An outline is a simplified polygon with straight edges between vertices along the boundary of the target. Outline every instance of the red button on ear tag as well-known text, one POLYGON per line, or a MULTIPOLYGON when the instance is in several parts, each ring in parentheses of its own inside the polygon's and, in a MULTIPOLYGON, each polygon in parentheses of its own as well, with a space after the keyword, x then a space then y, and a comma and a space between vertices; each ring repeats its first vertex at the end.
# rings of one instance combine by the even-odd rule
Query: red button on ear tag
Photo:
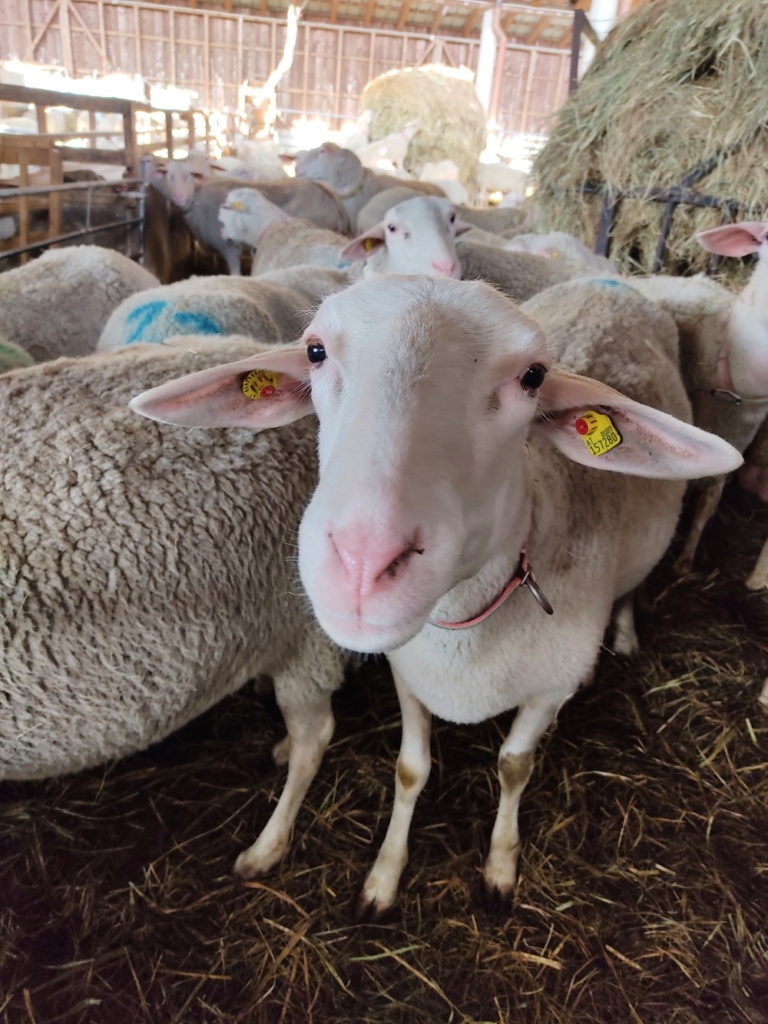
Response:
POLYGON ((575 422, 575 428, 580 435, 584 435, 588 434, 590 430, 590 426, 584 418, 578 418, 575 422))

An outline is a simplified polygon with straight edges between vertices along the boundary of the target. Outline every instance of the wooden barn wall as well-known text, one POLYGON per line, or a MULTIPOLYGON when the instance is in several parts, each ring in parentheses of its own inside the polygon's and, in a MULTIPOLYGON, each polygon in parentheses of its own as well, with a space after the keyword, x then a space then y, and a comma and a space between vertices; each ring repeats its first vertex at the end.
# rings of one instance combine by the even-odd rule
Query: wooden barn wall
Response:
MULTIPOLYGON (((174 85, 197 92, 196 106, 222 110, 236 110, 238 85, 247 79, 253 86, 263 82, 282 56, 286 25, 268 19, 139 3, 113 3, 102 0, 5 0, 0 4, 1 56, 63 67, 75 76, 120 72, 141 74, 150 84, 174 85)), ((359 114, 362 89, 369 80, 393 68, 438 62, 475 69, 480 44, 475 40, 302 22, 299 28, 294 64, 277 89, 278 108, 289 116, 303 113, 328 119, 333 124, 359 114)), ((569 53, 560 50, 529 48, 509 43, 506 51, 499 117, 501 130, 540 133, 567 95, 569 53)))

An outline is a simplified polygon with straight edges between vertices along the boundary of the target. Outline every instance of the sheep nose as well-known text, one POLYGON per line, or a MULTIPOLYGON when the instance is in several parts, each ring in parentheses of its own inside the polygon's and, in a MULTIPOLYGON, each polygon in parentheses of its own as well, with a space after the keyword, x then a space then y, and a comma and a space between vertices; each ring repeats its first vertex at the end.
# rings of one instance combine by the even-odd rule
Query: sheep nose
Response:
POLYGON ((459 278, 459 265, 457 260, 453 259, 445 259, 443 260, 437 260, 432 262, 432 268, 440 277, 459 278))
POLYGON ((360 597, 368 597, 406 566, 412 555, 421 552, 416 546, 415 537, 404 541, 402 533, 386 533, 376 536, 366 524, 342 528, 331 533, 331 542, 351 584, 360 597))

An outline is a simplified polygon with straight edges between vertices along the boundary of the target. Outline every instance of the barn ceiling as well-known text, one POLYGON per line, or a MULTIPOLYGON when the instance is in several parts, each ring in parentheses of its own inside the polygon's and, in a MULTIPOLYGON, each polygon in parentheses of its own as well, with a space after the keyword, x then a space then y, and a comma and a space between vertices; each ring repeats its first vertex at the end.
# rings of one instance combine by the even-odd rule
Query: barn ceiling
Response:
MULTIPOLYGON (((449 0, 445 2, 426 0, 306 0, 302 6, 303 21, 328 24, 361 26, 376 29, 392 29, 402 32, 470 38, 479 37, 483 12, 499 6, 501 28, 510 40, 528 45, 548 46, 564 48, 570 47, 573 12, 577 7, 589 11, 590 0, 524 0, 517 3, 491 3, 484 0, 449 0)), ((189 7, 209 8, 283 19, 286 15, 289 0, 187 0, 189 7)))

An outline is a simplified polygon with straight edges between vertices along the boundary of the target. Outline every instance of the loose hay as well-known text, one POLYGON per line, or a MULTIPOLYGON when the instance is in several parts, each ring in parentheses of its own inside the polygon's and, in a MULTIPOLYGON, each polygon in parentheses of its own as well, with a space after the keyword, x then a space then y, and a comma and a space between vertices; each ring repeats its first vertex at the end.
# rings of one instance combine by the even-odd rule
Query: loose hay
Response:
MULTIPOLYGON (((744 203, 731 219, 762 219, 768 197, 768 129, 766 125, 765 89, 768 78, 768 5, 762 0, 697 0, 657 0, 639 5, 608 37, 577 89, 558 114, 549 140, 534 162, 533 175, 539 186, 537 196, 548 228, 568 231, 593 244, 603 196, 579 194, 581 186, 604 185, 615 193, 636 189, 639 197, 621 200, 610 253, 622 270, 651 272, 665 205, 642 197, 654 188, 668 189, 683 183, 696 168, 712 163, 707 173, 689 186, 704 195, 744 203)), ((679 206, 676 211, 663 265, 665 272, 706 271, 711 257, 693 240, 695 232, 719 225, 727 214, 716 209, 679 206)))
POLYGON ((388 72, 369 82, 363 93, 361 105, 374 111, 369 136, 374 140, 399 131, 411 120, 418 118, 421 126, 409 146, 406 168, 417 175, 425 163, 449 159, 456 164, 461 182, 473 197, 477 192, 475 174, 479 157, 486 144, 486 115, 475 90, 472 73, 465 69, 455 69, 440 65, 427 65, 388 72))
POLYGON ((396 698, 385 667, 372 661, 337 696, 338 732, 300 813, 294 845, 281 868, 247 885, 230 876, 234 857, 263 824, 283 782, 268 753, 283 728, 275 708, 248 687, 148 753, 63 780, 0 786, 0 1019, 5 1024, 219 1024, 436 1024, 765 1024, 768 1014, 768 720, 758 709, 768 642, 768 593, 750 593, 742 584, 768 531, 768 509, 730 485, 724 509, 704 534, 697 571, 677 581, 663 565, 649 585, 650 610, 639 621, 643 653, 632 662, 605 652, 594 683, 567 704, 539 751, 533 777, 523 799, 521 873, 511 915, 490 912, 478 901, 479 879, 497 802, 496 755, 512 716, 472 727, 435 723, 433 774, 416 811, 408 865, 398 905, 381 924, 357 925, 350 916, 354 898, 384 833, 391 805, 399 726, 396 698))

